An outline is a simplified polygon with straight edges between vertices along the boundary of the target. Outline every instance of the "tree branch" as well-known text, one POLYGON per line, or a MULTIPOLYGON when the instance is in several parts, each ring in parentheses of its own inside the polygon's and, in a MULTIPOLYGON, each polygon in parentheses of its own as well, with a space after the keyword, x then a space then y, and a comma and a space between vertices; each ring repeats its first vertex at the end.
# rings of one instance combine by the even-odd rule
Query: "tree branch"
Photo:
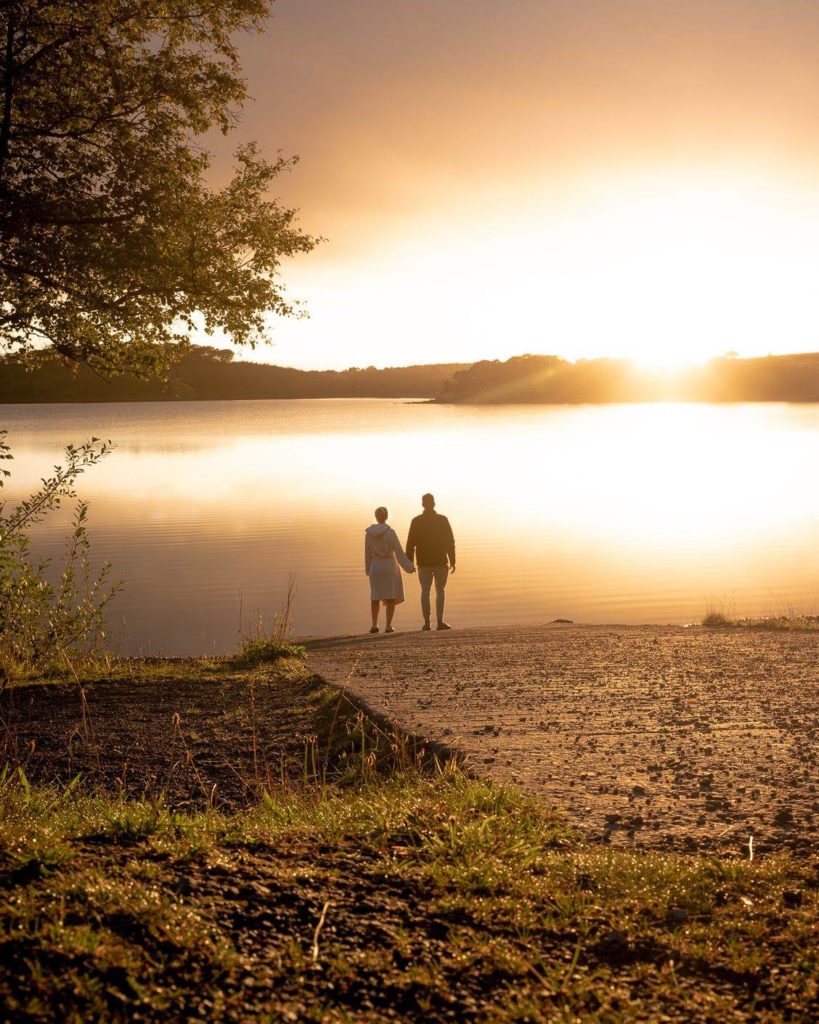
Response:
POLYGON ((3 106, 2 121, 0 121, 0 184, 2 183, 4 169, 8 153, 11 124, 13 93, 14 51, 15 21, 15 14, 13 5, 9 5, 7 26, 6 30, 4 75, 3 90, 3 106))

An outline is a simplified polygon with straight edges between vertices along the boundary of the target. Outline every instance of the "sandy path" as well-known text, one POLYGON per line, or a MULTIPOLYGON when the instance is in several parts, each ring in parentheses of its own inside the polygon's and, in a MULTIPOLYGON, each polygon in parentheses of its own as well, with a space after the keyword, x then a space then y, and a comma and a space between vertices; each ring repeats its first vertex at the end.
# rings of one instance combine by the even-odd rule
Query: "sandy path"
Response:
POLYGON ((785 846, 800 850, 815 848, 819 837, 819 700, 819 633, 775 633, 671 627, 609 627, 547 626, 458 630, 450 633, 409 633, 313 641, 310 666, 329 681, 349 687, 372 707, 408 729, 462 749, 475 769, 560 805, 592 839, 614 843, 674 848, 746 848, 752 834, 756 851, 785 846))

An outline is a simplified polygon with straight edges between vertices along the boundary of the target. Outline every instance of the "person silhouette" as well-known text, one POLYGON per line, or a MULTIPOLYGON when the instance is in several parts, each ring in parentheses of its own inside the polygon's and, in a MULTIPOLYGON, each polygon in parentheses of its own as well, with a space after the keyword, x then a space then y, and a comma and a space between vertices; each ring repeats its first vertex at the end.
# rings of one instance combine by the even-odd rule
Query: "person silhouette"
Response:
POLYGON ((423 631, 431 630, 430 620, 431 608, 430 596, 433 580, 435 584, 437 630, 448 630, 452 628, 444 619, 445 589, 449 573, 454 573, 456 567, 455 544, 453 532, 447 517, 436 512, 434 495, 427 493, 421 499, 424 511, 411 521, 406 547, 406 554, 409 559, 417 562, 419 580, 421 585, 421 604, 424 621, 423 631))
POLYGON ((385 607, 386 633, 394 633, 393 620, 396 605, 404 601, 403 583, 399 566, 408 573, 416 572, 414 564, 405 554, 395 531, 387 524, 388 512, 387 507, 379 506, 374 513, 376 522, 365 530, 365 570, 370 582, 371 609, 372 625, 370 633, 379 633, 378 617, 381 604, 385 607))

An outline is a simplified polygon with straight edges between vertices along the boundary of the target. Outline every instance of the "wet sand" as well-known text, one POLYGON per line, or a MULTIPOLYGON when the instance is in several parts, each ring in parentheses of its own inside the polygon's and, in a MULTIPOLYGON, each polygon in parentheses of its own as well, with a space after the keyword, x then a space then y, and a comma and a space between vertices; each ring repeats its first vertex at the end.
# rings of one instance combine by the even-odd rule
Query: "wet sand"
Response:
POLYGON ((819 633, 706 630, 701 628, 550 625, 324 639, 310 642, 310 666, 327 680, 348 688, 375 711, 394 720, 399 726, 463 751, 472 770, 517 786, 565 810, 569 819, 594 841, 651 848, 733 850, 747 855, 751 836, 755 855, 779 848, 808 851, 819 842, 819 633))

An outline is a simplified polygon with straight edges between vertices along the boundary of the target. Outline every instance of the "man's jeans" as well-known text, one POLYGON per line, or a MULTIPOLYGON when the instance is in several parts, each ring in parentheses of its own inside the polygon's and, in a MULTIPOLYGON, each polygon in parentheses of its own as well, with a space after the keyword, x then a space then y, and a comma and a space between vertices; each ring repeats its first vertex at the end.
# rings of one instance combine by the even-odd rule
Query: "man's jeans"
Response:
POLYGON ((443 622, 445 594, 445 589, 449 572, 447 564, 433 567, 418 567, 418 575, 421 586, 421 600, 422 612, 425 622, 429 624, 431 607, 430 602, 430 595, 432 584, 434 579, 436 591, 436 613, 438 622, 443 622))

